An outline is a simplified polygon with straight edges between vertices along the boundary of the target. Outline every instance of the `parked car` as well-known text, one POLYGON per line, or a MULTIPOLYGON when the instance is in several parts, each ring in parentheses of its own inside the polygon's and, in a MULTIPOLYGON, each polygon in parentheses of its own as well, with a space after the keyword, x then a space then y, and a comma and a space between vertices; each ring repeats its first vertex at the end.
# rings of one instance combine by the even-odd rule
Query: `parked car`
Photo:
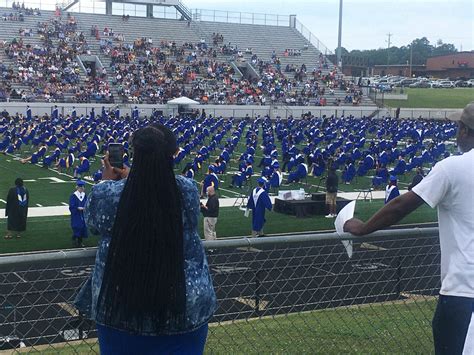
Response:
POLYGON ((414 83, 418 81, 417 79, 407 78, 400 81, 395 85, 398 87, 402 87, 400 86, 408 87, 409 85, 414 83))
POLYGON ((455 87, 469 87, 469 83, 467 81, 461 80, 457 80, 459 81, 455 81, 455 87))
POLYGON ((454 82, 446 80, 444 81, 440 81, 439 83, 439 87, 442 88, 454 88, 455 86, 454 82))
POLYGON ((386 84, 377 84, 376 88, 381 92, 390 92, 392 91, 392 87, 390 85, 386 84))
POLYGON ((468 85, 468 87, 474 87, 474 79, 471 79, 467 81, 468 85))
POLYGON ((410 88, 431 88, 432 86, 430 82, 426 81, 418 81, 414 83, 409 85, 410 88))

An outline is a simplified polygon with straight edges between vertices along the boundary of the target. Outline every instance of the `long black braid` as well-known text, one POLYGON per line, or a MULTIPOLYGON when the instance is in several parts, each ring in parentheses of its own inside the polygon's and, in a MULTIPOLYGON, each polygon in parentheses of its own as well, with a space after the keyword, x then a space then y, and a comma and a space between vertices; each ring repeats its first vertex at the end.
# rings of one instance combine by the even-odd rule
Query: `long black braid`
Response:
POLYGON ((185 287, 182 210, 181 194, 178 188, 173 170, 173 155, 176 150, 176 139, 171 131, 164 126, 157 124, 135 131, 132 141, 134 152, 134 160, 120 199, 115 221, 99 299, 99 306, 103 306, 106 326, 119 323, 125 329, 139 334, 146 324, 153 324, 157 332, 178 326, 185 321, 185 287))

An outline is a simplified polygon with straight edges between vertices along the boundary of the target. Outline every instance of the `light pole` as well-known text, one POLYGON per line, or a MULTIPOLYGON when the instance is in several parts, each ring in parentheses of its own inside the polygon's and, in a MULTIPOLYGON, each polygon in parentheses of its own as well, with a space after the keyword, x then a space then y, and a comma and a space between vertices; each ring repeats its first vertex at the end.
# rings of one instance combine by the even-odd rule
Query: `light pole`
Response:
POLYGON ((342 31, 342 14, 343 4, 343 0, 340 0, 339 9, 339 20, 338 35, 338 39, 337 58, 337 65, 342 67, 342 49, 341 45, 342 31))

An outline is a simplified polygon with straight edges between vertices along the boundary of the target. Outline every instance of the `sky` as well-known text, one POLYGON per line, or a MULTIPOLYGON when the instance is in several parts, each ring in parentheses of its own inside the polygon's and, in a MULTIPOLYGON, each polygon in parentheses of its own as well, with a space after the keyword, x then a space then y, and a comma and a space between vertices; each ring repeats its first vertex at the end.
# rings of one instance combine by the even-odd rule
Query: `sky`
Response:
MULTIPOLYGON (((454 44, 458 50, 469 51, 474 49, 474 0, 343 0, 342 46, 349 50, 358 49, 374 49, 387 47, 388 34, 391 33, 391 45, 399 47, 408 44, 415 38, 427 37, 433 45, 440 39, 444 42, 454 44)), ((304 25, 330 49, 334 50, 337 46, 339 11, 339 0, 240 0, 236 1, 224 0, 183 0, 184 4, 190 9, 211 9, 229 11, 276 14, 285 15, 296 14, 297 19, 304 25)))

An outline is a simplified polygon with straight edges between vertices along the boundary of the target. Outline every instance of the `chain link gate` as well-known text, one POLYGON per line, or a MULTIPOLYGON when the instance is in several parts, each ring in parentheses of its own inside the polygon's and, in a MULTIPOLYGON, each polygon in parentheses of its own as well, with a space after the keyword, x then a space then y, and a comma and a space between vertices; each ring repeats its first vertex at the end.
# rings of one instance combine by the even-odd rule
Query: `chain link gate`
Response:
MULTIPOLYGON (((382 230, 368 237, 360 238, 344 235, 344 239, 352 240, 354 253, 350 259, 339 235, 335 233, 303 234, 260 238, 219 240, 205 243, 219 306, 210 324, 206 353, 383 353, 432 352, 431 320, 436 304, 440 281, 439 271, 440 254, 437 228, 382 230)), ((88 249, 0 257, 0 350, 6 350, 10 353, 29 352, 56 353, 99 353, 95 323, 82 318, 72 303, 81 285, 91 272, 96 249, 88 249)))

